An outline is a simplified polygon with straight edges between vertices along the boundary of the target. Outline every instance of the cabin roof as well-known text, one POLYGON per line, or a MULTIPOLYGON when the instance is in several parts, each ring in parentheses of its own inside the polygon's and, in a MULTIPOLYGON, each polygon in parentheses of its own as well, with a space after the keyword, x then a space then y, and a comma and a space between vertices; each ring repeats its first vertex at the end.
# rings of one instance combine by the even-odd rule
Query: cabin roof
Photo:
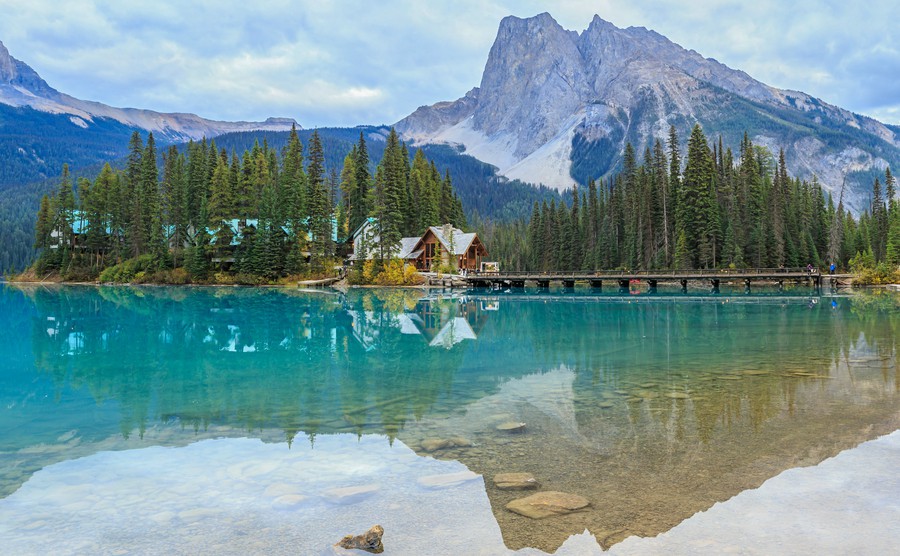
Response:
POLYGON ((401 239, 401 243, 398 258, 402 259, 406 259, 415 258, 414 249, 420 238, 418 237, 405 237, 401 239))
POLYGON ((464 255, 478 234, 474 233, 465 233, 461 230, 455 227, 451 228, 453 248, 451 250, 451 238, 444 234, 444 227, 432 226, 429 229, 441 243, 446 250, 454 255, 464 255))

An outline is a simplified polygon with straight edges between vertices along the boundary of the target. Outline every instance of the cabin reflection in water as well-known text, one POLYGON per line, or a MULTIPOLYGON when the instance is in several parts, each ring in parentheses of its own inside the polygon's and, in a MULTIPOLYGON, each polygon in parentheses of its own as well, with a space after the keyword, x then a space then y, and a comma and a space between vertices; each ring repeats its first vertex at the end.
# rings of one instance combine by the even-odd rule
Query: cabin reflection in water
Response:
POLYGON ((401 334, 408 336, 421 336, 432 347, 440 347, 448 349, 466 340, 476 340, 485 323, 490 312, 499 310, 499 301, 494 299, 462 297, 421 298, 413 308, 396 314, 396 319, 388 323, 384 321, 385 314, 380 312, 351 310, 347 311, 352 320, 353 337, 368 351, 376 349, 383 328, 387 325, 392 328, 399 327, 401 334))

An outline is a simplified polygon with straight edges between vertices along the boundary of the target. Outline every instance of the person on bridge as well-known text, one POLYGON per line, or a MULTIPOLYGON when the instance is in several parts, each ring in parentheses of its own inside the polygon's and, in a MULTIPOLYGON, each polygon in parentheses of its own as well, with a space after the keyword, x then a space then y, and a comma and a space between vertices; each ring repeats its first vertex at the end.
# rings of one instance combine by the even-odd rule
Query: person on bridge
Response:
POLYGON ((811 263, 809 263, 806 268, 808 274, 811 274, 812 270, 813 272, 813 267, 811 263))
POLYGON ((832 275, 834 275, 836 270, 836 266, 834 262, 832 262, 829 267, 829 273, 832 275))

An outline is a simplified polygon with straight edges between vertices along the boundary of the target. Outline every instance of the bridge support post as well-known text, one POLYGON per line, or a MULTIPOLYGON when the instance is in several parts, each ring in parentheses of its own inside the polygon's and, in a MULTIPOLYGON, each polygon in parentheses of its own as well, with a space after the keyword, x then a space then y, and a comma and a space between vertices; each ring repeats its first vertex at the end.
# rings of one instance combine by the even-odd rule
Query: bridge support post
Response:
POLYGON ((713 293, 718 293, 719 291, 720 284, 720 280, 716 278, 710 280, 712 288, 713 293))
POLYGON ((744 280, 745 290, 745 294, 749 294, 751 290, 751 280, 748 278, 744 280))
POLYGON ((602 280, 590 280, 590 287, 599 291, 602 291, 602 280))
POLYGON ((685 279, 681 279, 680 281, 681 287, 683 293, 686 293, 687 289, 687 282, 689 282, 685 279))
POLYGON ((784 287, 784 281, 782 280, 778 280, 777 283, 779 291, 783 291, 784 287))

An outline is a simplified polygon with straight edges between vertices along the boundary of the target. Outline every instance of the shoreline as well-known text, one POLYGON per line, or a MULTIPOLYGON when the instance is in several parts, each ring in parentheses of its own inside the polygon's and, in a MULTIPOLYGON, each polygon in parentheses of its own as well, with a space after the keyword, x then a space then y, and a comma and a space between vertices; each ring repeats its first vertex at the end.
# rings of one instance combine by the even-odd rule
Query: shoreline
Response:
MULTIPOLYGON (((446 283, 440 285, 427 283, 411 285, 347 284, 345 279, 323 284, 333 279, 302 280, 290 283, 278 284, 207 283, 189 283, 179 284, 160 282, 102 282, 98 281, 26 280, 13 278, 0 280, 0 283, 13 284, 42 285, 63 285, 100 286, 113 287, 120 286, 133 287, 137 286, 158 287, 235 287, 258 288, 326 288, 343 290, 356 288, 379 289, 392 289, 401 288, 430 290, 431 289, 470 289, 468 285, 451 284, 448 277, 446 283)), ((862 288, 887 289, 900 292, 900 283, 892 284, 850 284, 840 284, 838 288, 862 288)), ((705 282, 688 282, 694 285, 688 289, 709 290, 705 282)), ((773 287, 777 286, 777 282, 758 281, 756 286, 773 287)), ((722 286, 741 286, 736 282, 722 282, 722 286)), ((676 284, 671 286, 680 289, 676 284)))

